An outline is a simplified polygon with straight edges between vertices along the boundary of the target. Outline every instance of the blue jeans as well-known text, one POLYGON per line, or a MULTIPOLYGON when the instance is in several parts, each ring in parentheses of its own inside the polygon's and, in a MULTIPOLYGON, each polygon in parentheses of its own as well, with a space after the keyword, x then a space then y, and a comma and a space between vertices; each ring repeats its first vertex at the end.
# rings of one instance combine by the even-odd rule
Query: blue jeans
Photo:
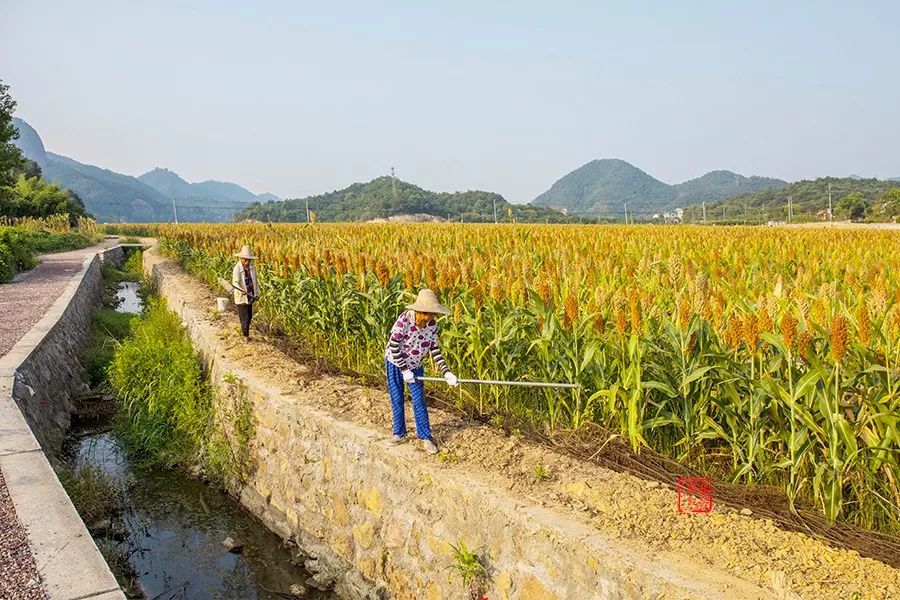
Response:
MULTIPOLYGON (((388 361, 385 361, 388 387, 391 399, 393 422, 393 434, 401 437, 406 435, 405 408, 405 388, 401 369, 388 361)), ((415 381, 407 384, 411 393, 417 438, 425 440, 432 440, 432 435, 424 391, 424 381, 415 381)), ((422 377, 425 369, 421 366, 413 371, 414 375, 422 377)))

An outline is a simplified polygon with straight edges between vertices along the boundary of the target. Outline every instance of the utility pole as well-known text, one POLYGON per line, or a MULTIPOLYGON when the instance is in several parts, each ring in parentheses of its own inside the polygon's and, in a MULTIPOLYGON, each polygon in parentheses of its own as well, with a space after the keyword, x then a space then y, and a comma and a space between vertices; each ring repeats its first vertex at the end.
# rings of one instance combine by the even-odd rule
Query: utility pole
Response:
POLYGON ((788 222, 789 224, 792 220, 792 196, 788 195, 788 222))
POLYGON ((305 200, 306 215, 307 223, 311 222, 310 221, 310 213, 308 203, 308 199, 305 200))
POLYGON ((174 219, 176 224, 178 224, 177 209, 174 197, 172 200, 174 219))
POLYGON ((498 222, 497 212, 496 201, 496 196, 492 196, 493 207, 494 223, 497 224, 498 222))
POLYGON ((703 201, 702 206, 702 220, 705 225, 707 221, 706 218, 706 210, 705 201, 703 201))
POLYGON ((628 220, 627 203, 624 203, 624 204, 625 224, 627 225, 628 224, 628 220))
POLYGON ((832 203, 832 193, 831 184, 829 181, 828 186, 828 220, 831 221, 833 220, 832 203))
POLYGON ((391 167, 392 188, 393 192, 393 197, 396 203, 398 196, 396 186, 396 181, 394 167, 391 167))

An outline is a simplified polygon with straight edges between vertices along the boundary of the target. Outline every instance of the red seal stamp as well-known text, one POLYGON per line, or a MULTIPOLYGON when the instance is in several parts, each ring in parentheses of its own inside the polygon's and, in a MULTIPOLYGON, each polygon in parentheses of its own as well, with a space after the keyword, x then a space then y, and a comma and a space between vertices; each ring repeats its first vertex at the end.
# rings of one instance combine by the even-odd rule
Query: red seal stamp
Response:
POLYGON ((677 477, 677 491, 678 513, 707 513, 711 512, 713 505, 713 497, 711 479, 703 477, 677 477))

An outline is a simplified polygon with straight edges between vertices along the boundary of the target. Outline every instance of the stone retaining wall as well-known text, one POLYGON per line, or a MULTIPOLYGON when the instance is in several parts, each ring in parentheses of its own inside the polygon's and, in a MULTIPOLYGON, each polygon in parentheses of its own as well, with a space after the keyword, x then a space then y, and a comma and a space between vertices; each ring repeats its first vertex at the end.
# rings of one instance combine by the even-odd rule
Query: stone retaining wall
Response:
POLYGON ((85 260, 80 278, 76 276, 59 299, 37 325, 25 335, 3 359, 2 363, 8 367, 0 376, 13 376, 12 395, 30 428, 45 452, 54 453, 60 449, 68 430, 73 409, 73 398, 86 389, 79 357, 89 335, 92 316, 102 299, 103 286, 101 266, 105 263, 121 267, 124 257, 123 247, 117 246, 85 260))
POLYGON ((386 447, 383 433, 362 427, 313 408, 302 392, 284 392, 273 378, 226 352, 229 342, 219 325, 209 319, 210 306, 189 306, 185 299, 196 295, 176 266, 150 251, 143 267, 157 279, 159 292, 186 325, 197 348, 202 352, 221 404, 234 401, 235 379, 252 406, 256 421, 250 481, 240 490, 241 502, 284 539, 292 539, 335 572, 342 572, 338 588, 347 598, 464 599, 467 593, 449 568, 453 561, 452 546, 463 540, 471 548, 484 548, 492 576, 487 597, 500 600, 660 598, 769 598, 762 589, 718 571, 637 550, 567 516, 534 504, 524 503, 505 493, 507 488, 481 481, 465 471, 424 457, 411 446, 386 447))
POLYGON ((78 358, 88 337, 93 313, 101 303, 103 286, 101 267, 104 262, 121 266, 124 256, 123 247, 115 247, 86 258, 81 269, 44 316, 0 361, 0 465, 19 520, 25 528, 38 571, 49 595, 53 600, 96 599, 108 600, 125 598, 101 554, 57 478, 47 458, 60 449, 68 429, 74 398, 84 387, 82 370, 78 358))

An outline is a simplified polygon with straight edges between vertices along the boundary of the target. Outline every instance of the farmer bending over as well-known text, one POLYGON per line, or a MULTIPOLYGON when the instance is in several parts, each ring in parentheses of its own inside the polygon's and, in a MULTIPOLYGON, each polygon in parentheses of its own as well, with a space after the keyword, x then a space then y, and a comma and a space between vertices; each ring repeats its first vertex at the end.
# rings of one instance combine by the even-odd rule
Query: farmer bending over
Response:
POLYGON ((393 436, 388 443, 395 445, 405 441, 406 429, 404 405, 405 401, 404 384, 408 385, 411 394, 417 437, 422 440, 424 450, 430 454, 436 454, 438 450, 432 438, 427 407, 424 395, 424 382, 415 378, 424 375, 422 362, 426 354, 430 354, 434 362, 441 371, 448 384, 453 387, 458 385, 457 377, 448 369, 439 347, 438 332, 435 315, 449 313, 448 309, 440 305, 434 293, 429 289, 423 289, 419 293, 414 303, 407 306, 407 311, 401 314, 392 328, 385 354, 388 385, 391 399, 393 420, 393 436))
POLYGON ((252 262, 257 258, 252 252, 249 245, 244 245, 240 252, 234 255, 239 259, 232 272, 232 286, 234 290, 234 301, 240 321, 244 342, 249 341, 249 334, 252 315, 252 305, 258 298, 259 292, 256 269, 252 262))

